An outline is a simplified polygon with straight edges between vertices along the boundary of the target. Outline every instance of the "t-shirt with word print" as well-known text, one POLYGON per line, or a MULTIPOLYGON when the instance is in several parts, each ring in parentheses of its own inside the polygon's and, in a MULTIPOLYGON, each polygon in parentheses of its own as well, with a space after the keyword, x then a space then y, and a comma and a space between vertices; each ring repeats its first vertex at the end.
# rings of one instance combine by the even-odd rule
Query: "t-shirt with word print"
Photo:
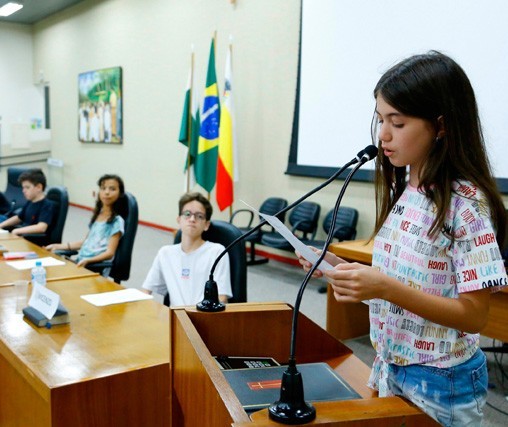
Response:
MULTIPOLYGON (((456 182, 453 187, 451 203, 447 212, 444 226, 435 239, 430 238, 427 234, 435 218, 435 205, 423 194, 415 188, 408 185, 393 208, 375 239, 372 265, 389 276, 424 293, 450 298, 458 298, 459 293, 489 288, 496 290, 508 283, 504 265, 496 239, 486 198, 475 186, 464 182, 456 182), (454 241, 450 238, 450 234, 454 236, 454 241)), ((388 301, 373 298, 370 302, 371 339, 379 358, 386 362, 399 365, 422 364, 438 367, 451 367, 468 360, 478 348, 479 334, 470 334, 434 323, 388 301)))

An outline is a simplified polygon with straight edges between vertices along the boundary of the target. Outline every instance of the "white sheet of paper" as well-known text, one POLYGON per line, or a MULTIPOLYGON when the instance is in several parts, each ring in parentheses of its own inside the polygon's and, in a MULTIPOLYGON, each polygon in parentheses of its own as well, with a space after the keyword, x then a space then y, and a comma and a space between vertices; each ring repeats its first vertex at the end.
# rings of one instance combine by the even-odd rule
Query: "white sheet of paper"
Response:
MULTIPOLYGON (((254 208, 241 199, 241 201, 248 207, 263 218, 290 243, 292 247, 300 253, 305 259, 314 264, 318 260, 319 256, 306 245, 297 238, 277 217, 260 213, 254 208)), ((333 266, 323 259, 317 268, 322 271, 334 269, 333 266)))
POLYGON ((56 293, 45 287, 38 284, 34 284, 32 292, 28 305, 34 308, 44 315, 46 318, 51 319, 54 315, 58 307, 60 300, 60 296, 56 293))
POLYGON ((129 289, 107 292, 94 294, 82 295, 81 298, 92 304, 96 306, 103 306, 122 303, 144 300, 153 299, 153 296, 145 293, 137 289, 131 288, 127 288, 129 289))
POLYGON ((64 262, 52 257, 45 257, 43 258, 37 258, 24 260, 8 261, 7 260, 6 264, 18 270, 23 270, 30 269, 35 267, 36 261, 41 261, 43 267, 54 266, 58 266, 65 265, 65 262, 64 262))
MULTIPOLYGON (((306 245, 297 238, 277 217, 257 212, 262 217, 280 233, 291 245, 296 250, 307 260, 314 264, 318 260, 319 256, 306 245)), ((318 267, 322 271, 334 269, 329 263, 324 260, 322 260, 318 267)))
MULTIPOLYGON (((244 201, 240 200, 248 207, 263 218, 290 243, 292 247, 296 250, 307 260, 314 264, 318 260, 319 256, 306 245, 297 238, 277 217, 260 213, 254 208, 244 201)), ((333 267, 323 259, 317 268, 322 271, 334 269, 333 267)))

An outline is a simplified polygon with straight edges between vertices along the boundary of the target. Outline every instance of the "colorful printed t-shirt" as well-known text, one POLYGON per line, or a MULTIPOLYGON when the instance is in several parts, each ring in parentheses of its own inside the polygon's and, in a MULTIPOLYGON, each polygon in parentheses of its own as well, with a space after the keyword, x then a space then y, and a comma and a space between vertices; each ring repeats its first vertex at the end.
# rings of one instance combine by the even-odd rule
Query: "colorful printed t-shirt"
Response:
MULTIPOLYGON (((435 217, 435 206, 415 188, 408 185, 375 238, 372 265, 389 276, 424 293, 451 298, 458 298, 459 293, 489 288, 496 290, 508 284, 506 273, 491 221, 487 201, 477 188, 467 183, 456 183, 444 226, 447 233, 440 232, 434 241, 427 234, 435 217), (455 238, 454 242, 447 236, 451 233, 455 238)), ((371 341, 377 353, 370 382, 376 388, 383 362, 400 365, 419 364, 445 368, 453 366, 468 360, 478 348, 479 334, 469 334, 431 322, 403 308, 384 300, 374 299, 370 301, 371 341)))

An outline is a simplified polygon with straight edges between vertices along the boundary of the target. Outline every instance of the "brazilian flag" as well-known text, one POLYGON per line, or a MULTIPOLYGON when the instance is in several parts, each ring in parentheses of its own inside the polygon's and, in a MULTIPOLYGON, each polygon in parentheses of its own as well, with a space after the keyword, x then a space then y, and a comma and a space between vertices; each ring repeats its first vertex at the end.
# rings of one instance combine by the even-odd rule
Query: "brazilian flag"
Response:
POLYGON ((216 182, 216 177, 218 154, 219 128, 220 122, 220 112, 219 95, 215 67, 215 50, 214 41, 212 38, 208 67, 205 92, 202 111, 200 118, 201 121, 197 151, 194 164, 196 182, 204 188, 207 192, 211 192, 216 182))

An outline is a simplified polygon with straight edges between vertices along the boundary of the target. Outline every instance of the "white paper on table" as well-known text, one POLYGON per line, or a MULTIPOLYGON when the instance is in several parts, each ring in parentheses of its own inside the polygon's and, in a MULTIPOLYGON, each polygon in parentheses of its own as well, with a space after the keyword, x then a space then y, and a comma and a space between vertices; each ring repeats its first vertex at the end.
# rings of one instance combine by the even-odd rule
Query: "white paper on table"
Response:
MULTIPOLYGON (((296 250, 307 260, 313 264, 318 260, 319 256, 311 249, 297 238, 276 216, 267 215, 259 212, 254 208, 243 201, 242 202, 263 218, 290 243, 292 247, 296 250)), ((330 264, 323 259, 317 268, 322 271, 328 270, 332 270, 333 268, 330 264)))
POLYGON ((82 295, 81 298, 92 304, 96 306, 103 306, 122 303, 144 300, 153 299, 153 296, 145 293, 137 289, 131 288, 127 288, 129 289, 107 292, 94 294, 82 295))
POLYGON ((54 315, 58 307, 60 300, 60 296, 56 293, 45 287, 36 283, 33 287, 33 291, 29 300, 28 305, 34 308, 41 313, 48 319, 51 319, 54 315))
POLYGON ((7 260, 6 264, 18 270, 24 270, 34 268, 37 261, 40 261, 43 267, 54 266, 58 266, 65 265, 65 262, 64 262, 52 257, 45 257, 43 258, 37 258, 24 260, 8 261, 7 260))

